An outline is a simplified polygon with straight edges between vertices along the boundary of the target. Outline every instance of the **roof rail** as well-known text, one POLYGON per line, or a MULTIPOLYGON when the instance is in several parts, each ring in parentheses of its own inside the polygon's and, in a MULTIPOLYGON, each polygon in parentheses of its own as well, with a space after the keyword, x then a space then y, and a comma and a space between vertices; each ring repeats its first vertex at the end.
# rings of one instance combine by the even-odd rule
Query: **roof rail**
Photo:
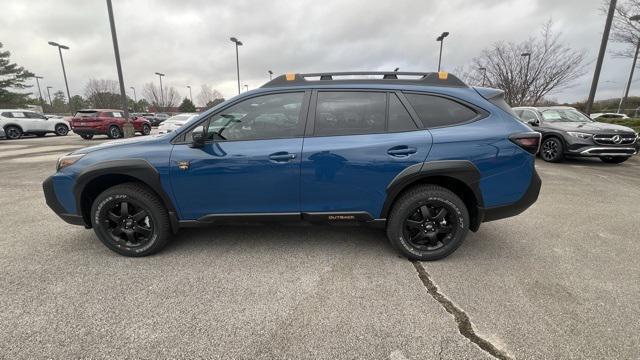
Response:
POLYGON ((394 84, 417 85, 445 86, 454 87, 468 87, 465 83, 455 76, 444 72, 397 72, 393 71, 383 72, 373 72, 357 71, 355 72, 339 72, 292 74, 281 75, 261 86, 264 87, 278 87, 315 84, 326 85, 341 83, 385 83, 394 84), (306 78, 319 78, 316 80, 310 80, 306 78))

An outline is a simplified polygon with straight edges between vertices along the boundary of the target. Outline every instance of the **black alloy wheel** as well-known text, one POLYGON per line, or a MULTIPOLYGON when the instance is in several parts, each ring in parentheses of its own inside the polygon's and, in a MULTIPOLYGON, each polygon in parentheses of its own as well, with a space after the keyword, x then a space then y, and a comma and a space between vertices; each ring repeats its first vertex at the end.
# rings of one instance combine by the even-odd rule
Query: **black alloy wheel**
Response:
POLYGON ((106 215, 102 220, 101 224, 110 235, 112 241, 119 245, 130 249, 142 247, 149 243, 154 229, 154 224, 147 210, 141 205, 135 201, 129 200, 123 200, 110 203, 106 211, 106 215))
POLYGON ((441 248, 449 242, 455 234, 457 221, 456 213, 445 203, 437 200, 433 200, 427 202, 413 210, 406 218, 404 222, 404 236, 411 246, 417 249, 425 251, 433 251, 441 248))
POLYGON ((18 139, 23 135, 22 131, 19 127, 15 126, 7 126, 5 129, 5 134, 7 138, 12 140, 16 139, 18 139))
POLYGON ((69 129, 66 125, 60 124, 55 127, 55 134, 58 136, 65 136, 68 134, 69 130, 69 129))
POLYGON ((562 161, 563 157, 563 146, 562 142, 558 139, 554 137, 551 137, 544 140, 541 147, 540 152, 541 157, 548 162, 558 162, 562 161))
POLYGON ((109 138, 116 139, 116 138, 120 138, 122 133, 118 126, 114 126, 116 125, 109 127, 108 134, 109 138))
POLYGON ((145 124, 144 124, 142 128, 142 135, 149 135, 151 131, 151 127, 149 125, 145 124))

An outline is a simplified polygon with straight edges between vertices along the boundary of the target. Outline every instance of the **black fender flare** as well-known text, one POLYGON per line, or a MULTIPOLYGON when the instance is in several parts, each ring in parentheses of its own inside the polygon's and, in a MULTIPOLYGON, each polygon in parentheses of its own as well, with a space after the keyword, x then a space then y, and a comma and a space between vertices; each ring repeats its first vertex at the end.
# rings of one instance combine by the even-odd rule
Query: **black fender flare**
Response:
MULTIPOLYGON (((423 179, 436 176, 453 178, 463 183, 470 189, 474 196, 478 207, 482 207, 484 203, 480 186, 480 173, 476 166, 470 161, 466 160, 443 160, 441 161, 435 161, 419 163, 409 166, 397 175, 389 184, 386 189, 387 196, 380 215, 381 218, 387 218, 393 204, 400 193, 409 186, 414 183, 423 179)), ((476 209, 469 209, 470 212, 476 209)))
MULTIPOLYGON (((82 216, 82 195, 87 185, 93 180, 101 176, 108 175, 122 175, 134 178, 139 181, 150 187, 161 199, 168 211, 171 224, 171 228, 174 233, 178 230, 179 224, 176 210, 174 204, 164 190, 160 180, 160 175, 156 168, 144 159, 123 159, 121 160, 113 160, 101 162, 92 165, 83 170, 76 178, 74 189, 74 193, 77 212, 82 216)), ((90 222, 85 225, 90 226, 90 222)))

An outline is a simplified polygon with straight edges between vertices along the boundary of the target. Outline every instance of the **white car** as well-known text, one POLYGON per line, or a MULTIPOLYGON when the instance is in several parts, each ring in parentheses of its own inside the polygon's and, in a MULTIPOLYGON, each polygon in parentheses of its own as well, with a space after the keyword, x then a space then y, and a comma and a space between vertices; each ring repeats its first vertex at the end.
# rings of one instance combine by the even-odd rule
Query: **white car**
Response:
POLYGON ((24 134, 33 134, 39 136, 44 136, 48 133, 53 133, 59 136, 64 136, 68 134, 70 127, 69 122, 61 118, 53 118, 49 119, 43 115, 29 110, 21 109, 0 109, 0 126, 5 132, 7 139, 18 139, 24 134))
POLYGON ((595 119, 599 118, 606 119, 626 119, 630 118, 625 114, 617 113, 592 113, 594 114, 590 114, 590 118, 595 120, 595 119))
POLYGON ((169 118, 160 124, 158 128, 160 134, 165 134, 176 130, 195 117, 200 114, 194 113, 182 113, 177 115, 176 115, 169 118))

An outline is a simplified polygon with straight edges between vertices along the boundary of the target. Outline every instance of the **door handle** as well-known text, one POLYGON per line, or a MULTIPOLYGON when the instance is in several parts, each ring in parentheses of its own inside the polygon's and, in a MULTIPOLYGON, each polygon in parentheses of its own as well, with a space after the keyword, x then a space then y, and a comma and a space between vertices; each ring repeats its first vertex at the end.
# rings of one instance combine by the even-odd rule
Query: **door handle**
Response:
POLYGON ((277 153, 270 154, 269 157, 270 160, 276 162, 287 162, 296 158, 296 154, 292 153, 284 152, 275 152, 277 153))
POLYGON ((387 154, 388 154, 395 157, 403 157, 408 156, 417 152, 416 148, 403 145, 399 146, 393 147, 387 150, 387 154))

